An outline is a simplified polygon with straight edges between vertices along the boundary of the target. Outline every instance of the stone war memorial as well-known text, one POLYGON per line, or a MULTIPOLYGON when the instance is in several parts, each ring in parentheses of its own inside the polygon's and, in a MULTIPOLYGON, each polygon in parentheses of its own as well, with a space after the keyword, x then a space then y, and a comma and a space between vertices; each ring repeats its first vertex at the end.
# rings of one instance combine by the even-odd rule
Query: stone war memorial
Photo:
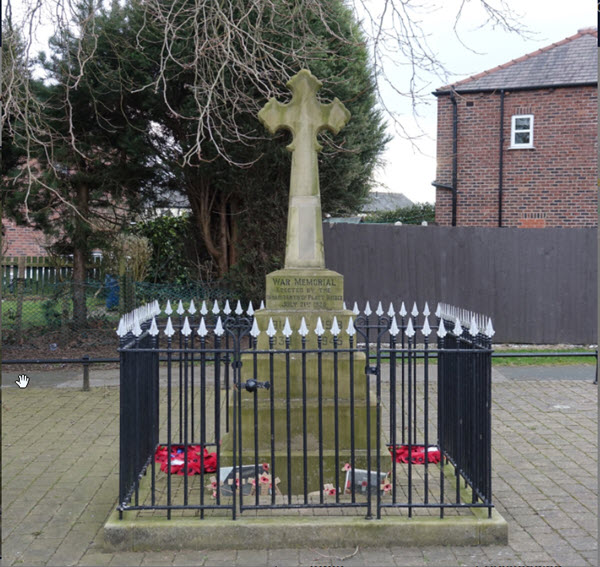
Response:
POLYGON ((162 307, 155 300, 122 317, 118 328, 120 360, 120 445, 118 501, 104 528, 105 547, 114 550, 253 548, 455 544, 476 545, 507 543, 507 524, 493 506, 491 460, 491 338, 494 332, 490 318, 440 301, 432 314, 426 301, 422 306, 403 297, 385 307, 375 298, 344 298, 344 276, 325 266, 318 162, 320 132, 328 130, 337 136, 352 116, 337 98, 328 103, 318 99, 321 82, 305 68, 286 82, 292 96, 287 102, 269 99, 256 117, 272 135, 282 128, 291 131, 291 168, 284 268, 266 275, 266 296, 258 310, 233 298, 224 302, 209 297, 175 298, 162 307))

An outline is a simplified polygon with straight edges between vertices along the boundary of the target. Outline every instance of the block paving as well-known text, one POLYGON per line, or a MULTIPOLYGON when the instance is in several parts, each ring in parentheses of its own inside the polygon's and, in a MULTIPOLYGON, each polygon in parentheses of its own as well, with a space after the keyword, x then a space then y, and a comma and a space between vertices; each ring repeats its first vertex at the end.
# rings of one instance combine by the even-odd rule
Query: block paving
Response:
POLYGON ((564 366, 564 379, 547 378, 549 367, 555 373, 557 366, 528 368, 528 378, 517 377, 518 372, 508 367, 493 368, 493 489, 495 506, 509 524, 509 544, 505 546, 465 547, 438 547, 340 548, 333 540, 329 549, 313 549, 308 541, 305 549, 276 549, 257 550, 134 552, 104 553, 101 536, 105 520, 113 510, 118 492, 118 448, 119 390, 114 385, 117 371, 91 371, 91 392, 80 391, 81 381, 74 380, 69 387, 37 387, 34 371, 29 388, 22 390, 5 379, 2 394, 2 565, 201 565, 214 566, 291 565, 396 566, 447 565, 598 565, 597 540, 597 386, 592 384, 594 367, 564 366), (583 367, 589 369, 589 379, 581 379, 583 367))

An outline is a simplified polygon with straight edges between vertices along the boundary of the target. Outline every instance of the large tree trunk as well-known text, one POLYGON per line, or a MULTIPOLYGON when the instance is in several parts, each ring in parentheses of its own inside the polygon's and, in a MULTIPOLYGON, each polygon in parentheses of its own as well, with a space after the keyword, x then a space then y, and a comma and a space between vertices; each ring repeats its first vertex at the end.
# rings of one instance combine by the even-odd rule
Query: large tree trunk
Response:
POLYGON ((235 256, 232 247, 233 243, 232 236, 232 221, 228 209, 229 197, 222 192, 214 190, 207 181, 201 179, 188 188, 187 194, 190 202, 194 221, 199 229, 205 247, 217 267, 217 275, 220 279, 225 275, 233 263, 235 256))
POLYGON ((88 219, 89 205, 89 191, 87 186, 81 186, 77 188, 77 207, 80 214, 75 217, 75 228, 73 240, 73 261, 72 284, 73 310, 73 319, 76 330, 85 328, 87 321, 87 311, 85 290, 86 276, 86 262, 88 249, 86 223, 84 219, 88 219))

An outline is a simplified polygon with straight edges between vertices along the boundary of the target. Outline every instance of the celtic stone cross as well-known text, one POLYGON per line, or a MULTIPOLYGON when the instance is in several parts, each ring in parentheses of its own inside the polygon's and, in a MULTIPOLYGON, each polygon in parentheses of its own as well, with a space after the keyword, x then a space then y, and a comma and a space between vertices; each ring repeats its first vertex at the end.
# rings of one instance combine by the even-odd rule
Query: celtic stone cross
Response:
POLYGON ((337 134, 350 118, 350 113, 336 97, 332 103, 323 104, 318 101, 316 94, 323 84, 307 70, 302 70, 288 81, 287 86, 292 92, 292 100, 284 105, 273 98, 258 112, 258 117, 262 124, 273 134, 280 129, 288 129, 293 134, 293 141, 287 148, 292 154, 285 268, 325 268, 317 154, 322 148, 317 139, 317 133, 326 129, 337 134))

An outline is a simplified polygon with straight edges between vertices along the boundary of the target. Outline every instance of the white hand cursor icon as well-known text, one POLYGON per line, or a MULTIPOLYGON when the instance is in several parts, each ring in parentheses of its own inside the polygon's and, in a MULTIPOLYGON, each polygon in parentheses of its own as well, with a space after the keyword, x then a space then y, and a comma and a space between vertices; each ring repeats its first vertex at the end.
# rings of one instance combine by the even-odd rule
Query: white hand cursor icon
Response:
POLYGON ((21 374, 15 382, 20 388, 26 388, 29 382, 29 378, 24 374, 21 374))

